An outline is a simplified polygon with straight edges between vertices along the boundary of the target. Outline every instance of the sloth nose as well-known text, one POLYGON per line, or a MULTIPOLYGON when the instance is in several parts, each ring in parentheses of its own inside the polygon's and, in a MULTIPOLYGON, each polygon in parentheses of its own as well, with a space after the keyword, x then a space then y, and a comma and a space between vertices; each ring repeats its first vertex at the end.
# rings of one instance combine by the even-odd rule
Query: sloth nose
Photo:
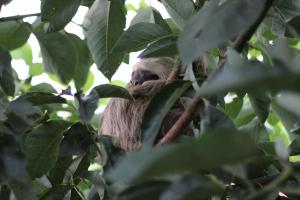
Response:
POLYGON ((137 79, 133 79, 129 82, 131 82, 131 84, 135 86, 143 83, 143 81, 137 79))

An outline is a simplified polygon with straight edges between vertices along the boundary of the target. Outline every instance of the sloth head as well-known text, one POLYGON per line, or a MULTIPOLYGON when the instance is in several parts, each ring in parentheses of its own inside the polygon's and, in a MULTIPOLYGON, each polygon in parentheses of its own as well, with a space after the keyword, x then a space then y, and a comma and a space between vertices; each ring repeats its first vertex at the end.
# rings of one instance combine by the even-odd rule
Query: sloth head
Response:
POLYGON ((150 58, 142 59, 136 63, 133 67, 133 71, 131 77, 131 79, 128 85, 130 86, 134 86, 143 84, 145 81, 163 79, 161 80, 165 80, 167 79, 172 67, 174 66, 174 62, 172 59, 165 57, 162 57, 158 58, 150 58))

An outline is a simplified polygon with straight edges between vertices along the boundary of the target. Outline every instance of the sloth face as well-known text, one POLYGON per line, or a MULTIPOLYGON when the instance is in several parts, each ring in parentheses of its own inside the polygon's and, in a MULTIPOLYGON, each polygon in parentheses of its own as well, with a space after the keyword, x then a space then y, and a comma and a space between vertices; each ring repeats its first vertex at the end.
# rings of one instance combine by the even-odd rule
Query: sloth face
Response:
POLYGON ((140 69, 138 70, 133 71, 132 75, 131 76, 130 84, 134 86, 143 84, 145 81, 152 80, 158 80, 159 78, 159 76, 155 74, 152 73, 152 72, 145 70, 140 69))

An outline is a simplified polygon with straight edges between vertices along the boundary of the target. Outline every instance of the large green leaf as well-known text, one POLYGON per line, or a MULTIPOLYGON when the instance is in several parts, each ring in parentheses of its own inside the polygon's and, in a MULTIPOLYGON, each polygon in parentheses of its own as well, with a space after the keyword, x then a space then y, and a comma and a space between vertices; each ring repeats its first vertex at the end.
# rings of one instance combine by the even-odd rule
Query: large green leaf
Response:
POLYGON ((128 92, 125 88, 117 86, 106 84, 103 85, 101 85, 94 87, 88 95, 81 97, 83 96, 79 93, 78 92, 75 96, 79 114, 79 116, 82 122, 89 122, 93 116, 94 112, 96 109, 98 104, 98 100, 101 98, 115 97, 124 98, 131 100, 134 98, 128 93, 128 92))
POLYGON ((47 30, 50 32, 55 31, 57 31, 64 28, 71 20, 76 13, 78 8, 81 4, 81 0, 74 0, 70 1, 64 0, 42 0, 41 3, 41 17, 42 21, 46 21, 50 23, 47 30))
POLYGON ((0 46, 1 46, 8 50, 12 50, 17 48, 25 44, 29 37, 31 33, 31 28, 29 24, 17 21, 8 21, 6 22, 0 22, 0 46))
POLYGON ((267 0, 238 0, 226 1, 221 4, 218 0, 214 0, 208 2, 200 11, 188 21, 178 40, 178 48, 182 61, 186 63, 192 61, 205 52, 215 47, 226 44, 232 38, 243 32, 253 24, 262 11, 267 0))
POLYGON ((80 123, 75 123, 77 124, 72 125, 70 129, 64 134, 64 138, 60 146, 60 155, 62 156, 75 155, 81 155, 87 152, 90 146, 93 142, 92 137, 92 132, 88 129, 92 127, 88 127, 80 123))
POLYGON ((50 93, 42 92, 29 92, 31 93, 27 93, 17 98, 16 101, 24 100, 25 101, 29 102, 34 106, 49 104, 54 103, 66 103, 66 99, 63 98, 59 96, 56 96, 50 93))
POLYGON ((76 89, 79 90, 83 87, 86 82, 90 67, 92 63, 92 60, 91 55, 86 42, 85 40, 81 40, 79 37, 74 34, 68 34, 77 52, 78 61, 76 67, 76 69, 74 75, 74 80, 76 89))
POLYGON ((166 37, 156 41, 149 45, 138 57, 141 58, 156 57, 169 56, 169 57, 173 56, 177 54, 177 49, 176 45, 177 41, 177 36, 172 36, 166 37))
POLYGON ((141 136, 143 143, 153 144, 158 135, 158 133, 164 119, 172 107, 176 102, 181 95, 191 86, 191 82, 179 81, 175 81, 165 86, 154 95, 149 104, 145 112, 143 120, 141 127, 141 136))
POLYGON ((120 0, 113 0, 109 1, 105 0, 98 0, 100 1, 95 1, 85 18, 85 25, 87 29, 87 39, 89 48, 92 54, 94 60, 98 68, 109 80, 116 71, 122 60, 123 56, 120 52, 111 52, 112 49, 122 32, 125 27, 125 15, 123 9, 123 5, 124 1, 120 0))
POLYGON ((8 52, 0 47, 0 86, 6 95, 10 96, 14 96, 15 90, 15 85, 13 73, 13 70, 11 66, 11 61, 12 59, 9 53, 10 52, 8 52))
POLYGON ((63 131, 67 129, 72 123, 64 121, 58 120, 56 121, 50 121, 40 125, 33 130, 27 137, 25 143, 25 151, 26 157, 28 161, 28 165, 27 168, 32 178, 36 178, 41 176, 54 167, 56 161, 58 156, 59 145, 63 137, 63 131))
POLYGON ((195 11, 195 7, 193 1, 191 0, 184 0, 186 1, 178 0, 162 0, 162 2, 166 9, 169 14, 178 26, 178 27, 183 28, 187 20, 192 16, 195 11))
POLYGON ((160 26, 168 31, 170 31, 170 27, 169 26, 164 20, 161 15, 156 9, 152 7, 147 7, 149 8, 141 8, 134 18, 131 21, 130 26, 134 25, 138 23, 151 23, 156 24, 160 26))
POLYGON ((172 35, 173 34, 169 31, 156 24, 148 23, 139 23, 130 27, 121 35, 119 39, 116 43, 113 49, 114 52, 128 52, 137 51, 142 49, 148 45, 150 43, 155 41, 172 35))
POLYGON ((35 33, 40 45, 43 59, 44 66, 47 71, 54 74, 58 76, 61 81, 66 84, 72 79, 77 65, 78 59, 73 43, 65 32, 56 32, 54 33, 35 33))
POLYGON ((109 178, 114 181, 124 181, 128 182, 147 179, 153 177, 157 177, 161 175, 167 175, 186 172, 195 172, 213 170, 226 164, 230 164, 244 161, 247 159, 257 155, 258 151, 250 136, 246 133, 230 129, 223 129, 218 131, 205 134, 200 139, 196 140, 188 141, 177 144, 168 145, 151 149, 145 149, 139 152, 134 153, 124 160, 109 174, 109 178))

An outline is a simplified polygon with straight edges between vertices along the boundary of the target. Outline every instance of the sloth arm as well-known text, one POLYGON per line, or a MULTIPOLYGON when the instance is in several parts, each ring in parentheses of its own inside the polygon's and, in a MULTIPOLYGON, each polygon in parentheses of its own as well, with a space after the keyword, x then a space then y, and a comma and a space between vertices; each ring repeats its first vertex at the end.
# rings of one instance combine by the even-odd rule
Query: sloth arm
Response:
POLYGON ((148 80, 150 81, 146 81, 141 85, 131 86, 129 85, 127 89, 128 89, 129 93, 134 97, 138 97, 149 96, 153 95, 156 91, 164 85, 165 85, 166 81, 167 80, 148 80))

